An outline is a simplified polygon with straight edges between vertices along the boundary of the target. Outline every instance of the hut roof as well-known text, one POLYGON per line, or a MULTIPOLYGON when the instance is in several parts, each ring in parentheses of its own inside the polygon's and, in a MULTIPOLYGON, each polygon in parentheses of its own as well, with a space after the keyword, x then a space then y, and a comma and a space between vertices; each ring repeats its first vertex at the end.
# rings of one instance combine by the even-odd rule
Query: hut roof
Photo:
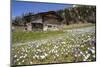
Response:
POLYGON ((33 16, 40 18, 41 17, 54 18, 59 20, 60 22, 62 19, 62 17, 58 15, 55 11, 50 11, 48 12, 44 12, 36 14, 33 16))

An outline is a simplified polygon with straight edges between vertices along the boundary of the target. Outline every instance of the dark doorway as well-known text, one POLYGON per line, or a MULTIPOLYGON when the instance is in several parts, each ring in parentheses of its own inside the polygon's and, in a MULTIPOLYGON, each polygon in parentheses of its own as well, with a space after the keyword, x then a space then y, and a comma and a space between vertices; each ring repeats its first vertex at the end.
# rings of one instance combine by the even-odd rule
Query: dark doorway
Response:
POLYGON ((32 30, 35 31, 43 30, 43 24, 41 23, 32 23, 32 30))

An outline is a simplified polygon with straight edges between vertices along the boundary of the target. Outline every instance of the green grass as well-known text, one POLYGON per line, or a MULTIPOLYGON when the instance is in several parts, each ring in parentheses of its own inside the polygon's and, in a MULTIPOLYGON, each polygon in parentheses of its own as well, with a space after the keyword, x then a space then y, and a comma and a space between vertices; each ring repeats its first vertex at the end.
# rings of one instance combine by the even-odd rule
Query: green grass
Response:
POLYGON ((28 32, 16 31, 18 32, 13 32, 12 35, 12 42, 14 43, 27 42, 25 41, 37 40, 46 38, 55 36, 59 34, 62 34, 64 32, 60 31, 55 31, 41 32, 28 32))
POLYGON ((95 24, 87 23, 83 23, 85 24, 76 24, 66 25, 65 24, 64 29, 73 29, 76 28, 74 29, 81 28, 93 26, 95 26, 95 24))

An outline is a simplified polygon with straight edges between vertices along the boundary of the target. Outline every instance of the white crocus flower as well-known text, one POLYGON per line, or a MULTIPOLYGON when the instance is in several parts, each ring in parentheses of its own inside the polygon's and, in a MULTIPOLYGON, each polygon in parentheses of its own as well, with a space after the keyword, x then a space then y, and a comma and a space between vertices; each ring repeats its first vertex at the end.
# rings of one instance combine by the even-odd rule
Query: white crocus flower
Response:
POLYGON ((88 54, 88 51, 85 51, 86 54, 88 54))
POLYGON ((30 64, 33 64, 33 62, 30 62, 30 64))
POLYGON ((40 55, 41 59, 42 59, 46 58, 45 57, 43 54, 41 57, 40 55))
POLYGON ((61 42, 62 44, 66 44, 66 42, 61 42))
POLYGON ((18 64, 20 65, 22 63, 19 62, 18 64))
POLYGON ((18 55, 13 56, 16 58, 17 56, 18 55))
POLYGON ((92 56, 95 58, 95 55, 92 56))
POLYGON ((84 47, 84 45, 81 45, 81 47, 84 47))
POLYGON ((24 62, 24 61, 25 60, 21 61, 24 62))
POLYGON ((95 51, 94 49, 88 48, 88 50, 90 50, 94 55, 95 51))
POLYGON ((95 49, 95 47, 92 47, 92 49, 95 49))
POLYGON ((24 57, 22 56, 20 56, 20 59, 24 57))
POLYGON ((49 54, 45 53, 45 57, 46 56, 49 54))
POLYGON ((95 51, 95 50, 91 49, 91 50, 94 55, 95 51))
POLYGON ((88 54, 84 57, 84 61, 86 61, 90 56, 90 54, 88 54))
POLYGON ((19 59, 16 59, 16 61, 19 61, 19 59))

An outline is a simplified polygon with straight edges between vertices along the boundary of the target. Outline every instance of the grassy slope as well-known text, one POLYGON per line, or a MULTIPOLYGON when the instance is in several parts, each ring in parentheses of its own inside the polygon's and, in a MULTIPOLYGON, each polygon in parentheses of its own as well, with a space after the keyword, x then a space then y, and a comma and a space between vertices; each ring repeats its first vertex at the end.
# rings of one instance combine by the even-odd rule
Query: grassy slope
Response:
MULTIPOLYGON (((14 50, 12 50, 13 54, 12 52, 13 56, 12 56, 13 58, 16 54, 17 56, 14 60, 16 61, 15 64, 19 64, 20 61, 20 63, 25 65, 26 64, 41 64, 50 63, 54 63, 69 62, 76 62, 83 61, 84 57, 80 55, 80 56, 75 58, 75 51, 74 53, 73 49, 80 48, 78 49, 84 53, 87 51, 89 51, 88 48, 91 48, 95 46, 91 46, 89 42, 90 41, 85 42, 83 41, 89 40, 87 39, 92 38, 96 35, 92 33, 83 34, 85 35, 81 34, 76 36, 77 35, 72 35, 71 33, 67 33, 68 37, 65 36, 65 37, 62 42, 61 40, 60 42, 55 44, 52 42, 40 45, 41 46, 35 47, 31 46, 26 44, 27 45, 21 45, 16 47, 15 45, 12 49, 14 50), (46 52, 47 56, 43 59, 42 60, 40 56, 45 55, 46 52), (34 58, 35 56, 39 56, 39 58, 34 58), (25 54, 27 54, 27 55, 24 59, 25 54), (80 47, 83 45, 85 47, 80 47), (21 62, 24 60, 26 62, 21 62), (22 57, 22 58, 19 57, 23 56, 22 57), (18 61, 16 60, 19 59, 18 61), (63 42, 65 43, 62 43, 63 42)), ((93 56, 92 53, 89 59, 87 59, 87 61, 91 60, 89 61, 93 61, 94 58, 90 58, 93 56)))
MULTIPOLYGON (((50 37, 55 36, 57 36, 59 34, 63 34, 65 32, 59 31, 55 31, 41 32, 28 32, 16 31, 17 32, 13 32, 12 35, 12 42, 15 43, 19 43, 33 40, 37 40, 50 37)), ((72 24, 74 25, 64 26, 64 28, 65 30, 70 29, 76 28, 80 28, 87 27, 94 26, 94 24, 72 24)))
POLYGON ((93 26, 95 26, 95 24, 88 23, 86 24, 78 24, 66 25, 65 24, 64 29, 73 29, 76 28, 74 29, 81 28, 93 26))

